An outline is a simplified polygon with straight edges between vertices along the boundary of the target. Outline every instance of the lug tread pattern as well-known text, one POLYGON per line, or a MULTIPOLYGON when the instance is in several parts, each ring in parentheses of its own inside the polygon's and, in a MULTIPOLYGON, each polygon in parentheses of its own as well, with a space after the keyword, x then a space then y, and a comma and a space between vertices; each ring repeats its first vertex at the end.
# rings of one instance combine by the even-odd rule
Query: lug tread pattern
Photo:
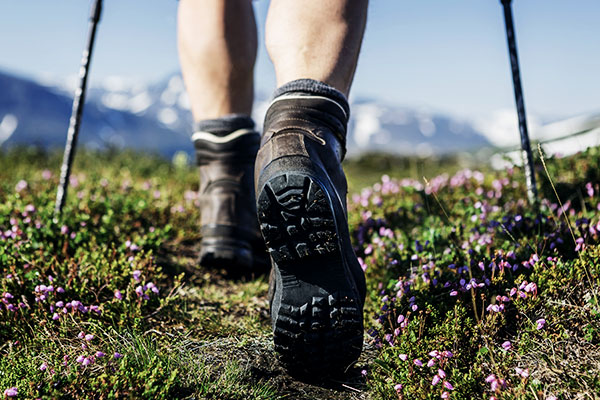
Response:
POLYGON ((287 174, 278 176, 269 181, 259 196, 258 204, 260 228, 271 256, 276 263, 288 262, 314 256, 322 256, 332 253, 339 252, 339 245, 332 211, 321 186, 309 177, 295 174, 287 174))
POLYGON ((321 306, 314 303, 328 299, 324 297, 312 297, 312 304, 307 303, 299 307, 282 304, 274 327, 274 344, 282 362, 293 370, 309 373, 313 375, 317 372, 329 373, 333 371, 342 371, 359 358, 361 352, 363 337, 363 327, 360 309, 355 300, 346 296, 340 297, 336 294, 334 304, 330 304, 325 301, 321 306))
POLYGON ((362 309, 351 288, 340 285, 339 291, 327 293, 323 284, 338 267, 344 269, 333 211, 322 186, 310 176, 300 173, 289 173, 270 178, 258 196, 258 215, 262 234, 273 261, 281 273, 282 293, 280 306, 273 322, 275 351, 279 353, 281 361, 291 370, 312 375, 319 374, 326 375, 344 370, 357 360, 361 352, 363 340, 363 328, 362 309), (302 281, 306 276, 310 276, 310 284, 302 281), (327 270, 328 266, 335 265, 334 269, 327 270), (324 295, 314 295, 318 290, 324 295))

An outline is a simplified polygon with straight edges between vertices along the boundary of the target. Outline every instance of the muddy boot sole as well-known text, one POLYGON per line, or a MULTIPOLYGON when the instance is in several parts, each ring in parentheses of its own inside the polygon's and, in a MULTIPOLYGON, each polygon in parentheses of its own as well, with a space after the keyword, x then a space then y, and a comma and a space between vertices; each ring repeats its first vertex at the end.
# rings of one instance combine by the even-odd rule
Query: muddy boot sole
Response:
MULTIPOLYGON (((329 193, 335 193, 316 177, 322 174, 304 170, 276 174, 266 180, 258 196, 257 206, 260 228, 272 259, 275 277, 275 288, 271 310, 275 349, 280 355, 280 359, 290 370, 315 376, 342 373, 357 360, 362 350, 363 335, 362 305, 342 246, 349 244, 349 237, 342 238, 340 234, 348 236, 345 216, 340 206, 335 208, 329 193)), ((272 170, 282 170, 275 166, 272 170)))

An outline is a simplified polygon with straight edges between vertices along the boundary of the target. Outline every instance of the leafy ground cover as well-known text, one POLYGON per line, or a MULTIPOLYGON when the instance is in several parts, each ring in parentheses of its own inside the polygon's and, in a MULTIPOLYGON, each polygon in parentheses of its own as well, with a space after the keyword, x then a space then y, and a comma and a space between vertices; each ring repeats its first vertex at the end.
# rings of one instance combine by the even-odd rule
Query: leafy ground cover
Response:
POLYGON ((439 165, 451 172, 404 179, 400 169, 364 190, 364 164, 348 164, 353 192, 349 199, 352 234, 369 286, 365 315, 365 353, 345 378, 318 383, 295 380, 278 365, 271 342, 266 296, 268 279, 262 273, 242 277, 196 267, 199 217, 195 168, 141 154, 81 152, 78 156, 65 213, 58 220, 52 215, 59 163, 59 156, 28 148, 0 154, 0 392, 6 397, 29 398, 378 399, 538 399, 597 398, 600 394, 600 310, 598 302, 600 263, 600 150, 596 148, 569 158, 551 158, 538 168, 542 199, 538 209, 527 206, 521 173, 517 169, 496 173, 439 165))

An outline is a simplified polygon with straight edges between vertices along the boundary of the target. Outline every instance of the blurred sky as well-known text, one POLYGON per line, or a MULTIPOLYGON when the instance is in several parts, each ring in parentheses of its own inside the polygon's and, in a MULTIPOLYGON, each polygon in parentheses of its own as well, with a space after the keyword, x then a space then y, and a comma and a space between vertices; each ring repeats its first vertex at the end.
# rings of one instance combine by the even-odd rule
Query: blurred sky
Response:
MULTIPOLYGON (((501 109, 514 108, 514 103, 502 12, 499 0, 371 0, 367 30, 352 95, 371 97, 399 105, 424 107, 466 118, 477 118, 501 109)), ((514 0, 513 4, 527 111, 551 120, 600 109, 600 0, 514 0)), ((88 27, 89 0, 5 0, 0 2, 0 69, 39 79, 68 77, 77 73, 88 27)), ((179 69, 176 47, 176 0, 106 0, 91 71, 91 84, 114 75, 151 82, 179 69)), ((256 87, 269 93, 274 87, 273 71, 265 49, 260 46, 256 71, 256 87)), ((260 36, 263 37, 268 0, 254 1, 260 36)))

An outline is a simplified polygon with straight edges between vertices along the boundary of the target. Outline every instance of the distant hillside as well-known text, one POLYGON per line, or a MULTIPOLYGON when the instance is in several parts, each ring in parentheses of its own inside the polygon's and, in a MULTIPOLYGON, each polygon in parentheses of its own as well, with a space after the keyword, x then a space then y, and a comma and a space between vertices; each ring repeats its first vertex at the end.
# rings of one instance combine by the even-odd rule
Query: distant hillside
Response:
MULTIPOLYGON (((173 74, 160 81, 147 85, 134 84, 125 79, 111 78, 98 87, 90 88, 85 110, 80 139, 82 145, 93 148, 112 147, 125 147, 157 152, 168 157, 181 150, 191 153, 192 147, 189 138, 191 132, 192 118, 182 80, 179 74, 173 74)), ((375 100, 361 100, 355 102, 352 107, 348 145, 349 154, 377 151, 408 155, 419 155, 444 154, 480 148, 489 144, 488 140, 469 123, 426 111, 388 105, 375 100)), ((42 85, 35 82, 0 72, 0 145, 4 147, 20 144, 34 144, 46 147, 64 146, 72 100, 72 94, 56 87, 42 85)), ((269 99, 267 95, 257 94, 254 117, 260 127, 269 99)))

